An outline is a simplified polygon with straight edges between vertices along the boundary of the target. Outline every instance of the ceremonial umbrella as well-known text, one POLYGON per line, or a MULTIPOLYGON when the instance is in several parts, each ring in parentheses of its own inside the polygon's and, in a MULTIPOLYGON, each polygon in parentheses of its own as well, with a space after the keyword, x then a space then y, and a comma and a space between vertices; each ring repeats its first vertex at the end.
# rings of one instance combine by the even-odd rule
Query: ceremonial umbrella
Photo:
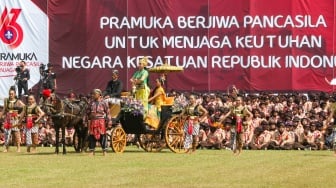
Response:
MULTIPOLYGON (((164 75, 165 77, 167 74, 168 73, 177 72, 181 72, 183 71, 183 67, 176 66, 170 65, 166 63, 164 64, 163 65, 151 68, 147 71, 155 73, 160 73, 164 75)), ((168 87, 168 82, 166 77, 166 91, 168 87)))
POLYGON ((330 81, 330 85, 331 85, 335 86, 336 84, 336 78, 334 78, 330 81))

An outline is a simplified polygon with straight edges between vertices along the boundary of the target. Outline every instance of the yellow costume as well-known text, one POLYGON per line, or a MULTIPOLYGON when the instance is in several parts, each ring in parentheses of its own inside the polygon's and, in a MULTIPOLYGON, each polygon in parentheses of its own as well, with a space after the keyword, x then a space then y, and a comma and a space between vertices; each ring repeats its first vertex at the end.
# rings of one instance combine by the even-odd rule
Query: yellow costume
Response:
MULTIPOLYGON (((145 111, 145 113, 148 112, 148 99, 150 92, 148 85, 148 79, 149 75, 148 71, 144 68, 143 69, 136 71, 132 77, 132 79, 140 81, 136 85, 135 97, 136 99, 141 101, 144 107, 145 111)), ((147 66, 147 58, 144 58, 139 61, 145 66, 143 67, 147 66)))
POLYGON ((166 97, 165 97, 166 95, 164 90, 163 87, 158 87, 155 91, 154 95, 157 95, 155 94, 160 93, 160 95, 159 96, 155 98, 153 103, 156 107, 159 113, 160 111, 161 113, 161 105, 165 104, 166 97))
POLYGON ((156 88, 155 88, 153 96, 155 96, 155 98, 153 99, 152 98, 149 100, 153 100, 152 104, 154 105, 149 105, 148 112, 147 117, 146 115, 145 121, 146 123, 156 129, 158 128, 160 122, 161 110, 161 105, 164 104, 165 100, 165 93, 164 89, 160 86, 156 88))

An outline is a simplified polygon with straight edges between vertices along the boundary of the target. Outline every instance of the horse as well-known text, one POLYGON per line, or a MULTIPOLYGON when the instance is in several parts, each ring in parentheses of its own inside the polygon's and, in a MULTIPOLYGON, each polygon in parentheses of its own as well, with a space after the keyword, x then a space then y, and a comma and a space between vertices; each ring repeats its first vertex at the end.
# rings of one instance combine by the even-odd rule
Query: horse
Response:
POLYGON ((80 152, 84 150, 84 144, 87 137, 87 131, 88 133, 87 127, 84 127, 85 123, 84 119, 86 115, 86 110, 88 106, 88 102, 85 98, 81 98, 81 100, 74 102, 67 99, 61 100, 57 95, 53 95, 49 98, 51 99, 51 103, 46 103, 42 104, 42 108, 47 109, 49 117, 50 117, 54 125, 55 130, 56 134, 56 144, 55 153, 59 155, 59 140, 60 128, 62 132, 62 136, 61 141, 63 148, 63 154, 66 154, 65 141, 65 129, 71 127, 75 127, 75 133, 73 137, 78 136, 73 140, 77 142, 74 144, 76 152, 80 152))
POLYGON ((87 124, 88 122, 88 118, 86 114, 86 111, 88 107, 88 100, 85 98, 81 98, 81 99, 74 102, 74 101, 65 100, 62 102, 66 105, 64 107, 65 111, 65 115, 67 115, 67 112, 70 118, 68 126, 69 127, 73 126, 75 130, 74 136, 73 137, 74 147, 76 152, 83 152, 87 146, 88 136, 88 128, 87 124))

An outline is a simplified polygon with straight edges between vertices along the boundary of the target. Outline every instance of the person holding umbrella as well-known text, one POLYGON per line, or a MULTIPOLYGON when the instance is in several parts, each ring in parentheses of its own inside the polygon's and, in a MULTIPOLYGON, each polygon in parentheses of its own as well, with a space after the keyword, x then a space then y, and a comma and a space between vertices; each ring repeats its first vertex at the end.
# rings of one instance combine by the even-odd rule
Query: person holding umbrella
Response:
POLYGON ((157 108, 157 113, 158 117, 160 117, 161 109, 161 105, 163 105, 166 99, 166 95, 165 91, 162 86, 164 81, 160 78, 157 78, 155 84, 156 82, 156 86, 151 93, 149 100, 154 106, 155 104, 156 110, 157 108))

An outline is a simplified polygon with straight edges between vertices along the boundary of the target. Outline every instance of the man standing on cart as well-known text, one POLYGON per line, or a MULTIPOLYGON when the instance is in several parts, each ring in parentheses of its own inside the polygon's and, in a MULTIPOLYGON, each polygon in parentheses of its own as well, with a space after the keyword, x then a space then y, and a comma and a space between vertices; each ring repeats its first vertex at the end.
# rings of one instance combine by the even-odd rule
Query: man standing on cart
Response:
POLYGON ((88 126, 89 134, 89 145, 90 155, 94 155, 95 148, 97 140, 98 141, 99 141, 103 151, 103 155, 105 156, 107 151, 107 147, 108 147, 107 143, 106 128, 107 124, 112 124, 110 114, 109 107, 107 102, 103 100, 102 95, 102 93, 100 89, 94 89, 91 94, 92 96, 92 101, 89 106, 87 114, 88 114, 89 120, 89 128, 88 126))
POLYGON ((138 70, 135 72, 130 80, 131 83, 133 87, 135 87, 135 96, 136 99, 142 102, 143 105, 145 110, 146 115, 148 111, 148 99, 150 91, 148 84, 149 80, 149 73, 146 68, 147 64, 148 64, 147 59, 147 57, 143 57, 138 64, 138 70))

